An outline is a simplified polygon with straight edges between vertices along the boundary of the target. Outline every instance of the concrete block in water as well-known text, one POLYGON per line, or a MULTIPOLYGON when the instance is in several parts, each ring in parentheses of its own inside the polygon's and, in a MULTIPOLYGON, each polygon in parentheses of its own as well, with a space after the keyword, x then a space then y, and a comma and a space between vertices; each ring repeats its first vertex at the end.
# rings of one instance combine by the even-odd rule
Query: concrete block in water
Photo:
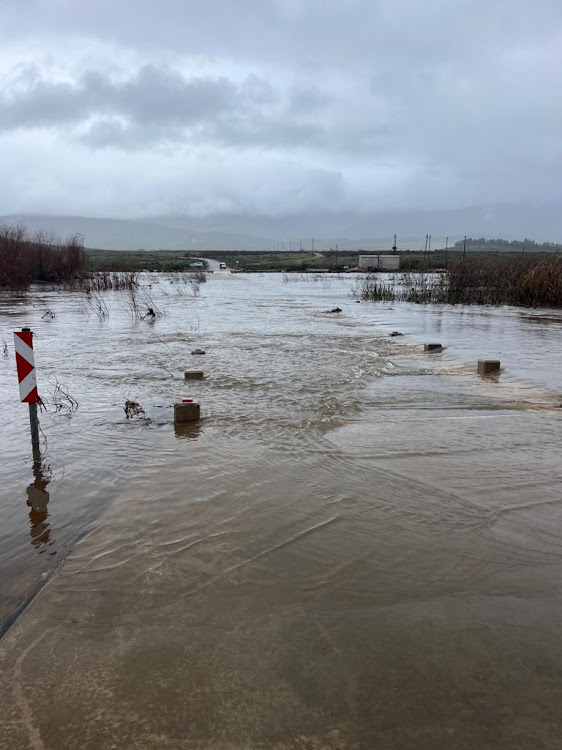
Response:
POLYGON ((185 399, 174 404, 174 423, 177 424, 196 421, 200 419, 200 404, 192 399, 185 399))
POLYGON ((477 371, 479 375, 485 375, 495 373, 500 370, 500 360, 478 360, 477 371))
POLYGON ((201 370, 189 370, 184 372, 184 378, 187 379, 202 379, 204 376, 204 372, 201 370))
POLYGON ((424 346, 424 351, 441 351, 443 346, 439 343, 425 343, 424 346))

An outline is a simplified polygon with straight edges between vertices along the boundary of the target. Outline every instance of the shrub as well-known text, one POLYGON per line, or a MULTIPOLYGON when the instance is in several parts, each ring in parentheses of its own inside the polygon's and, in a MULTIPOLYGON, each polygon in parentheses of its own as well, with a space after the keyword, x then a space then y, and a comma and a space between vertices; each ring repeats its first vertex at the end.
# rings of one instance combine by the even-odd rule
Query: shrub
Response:
POLYGON ((53 235, 40 231, 30 236, 24 226, 3 224, 0 227, 0 286, 21 289, 25 288, 34 281, 51 282, 59 282, 76 278, 86 269, 86 257, 81 236, 76 234, 63 241, 53 235))
POLYGON ((554 307, 562 307, 562 258, 556 255, 513 258, 473 257, 455 261, 450 267, 448 273, 438 274, 405 274, 398 285, 383 283, 375 275, 366 277, 357 293, 365 300, 388 301, 399 300, 420 303, 476 304, 554 307))

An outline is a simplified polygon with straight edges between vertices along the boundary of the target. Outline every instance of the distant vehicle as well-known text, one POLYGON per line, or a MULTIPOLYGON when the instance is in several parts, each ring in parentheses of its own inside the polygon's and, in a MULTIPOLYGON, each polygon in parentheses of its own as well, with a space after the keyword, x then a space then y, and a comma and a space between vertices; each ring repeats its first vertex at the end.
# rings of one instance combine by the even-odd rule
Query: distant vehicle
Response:
POLYGON ((195 262, 190 264, 190 267, 195 268, 203 268, 204 266, 203 262, 195 262))
POLYGON ((220 262, 219 267, 222 270, 226 270, 227 266, 226 263, 222 262, 220 262))

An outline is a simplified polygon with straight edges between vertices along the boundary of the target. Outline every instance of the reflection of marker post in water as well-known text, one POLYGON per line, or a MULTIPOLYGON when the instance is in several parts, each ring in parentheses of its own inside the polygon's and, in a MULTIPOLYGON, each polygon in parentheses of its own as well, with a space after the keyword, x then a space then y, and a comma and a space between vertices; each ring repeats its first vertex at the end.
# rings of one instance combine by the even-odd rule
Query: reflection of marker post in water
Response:
POLYGON ((27 504, 30 508, 29 513, 31 545, 41 551, 43 547, 52 543, 50 526, 48 520, 48 515, 49 493, 47 489, 50 479, 50 473, 47 469, 44 473, 39 446, 34 445, 33 450, 34 460, 33 467, 34 481, 28 487, 26 491, 27 495, 27 504))
POLYGON ((39 445, 39 424, 38 419, 37 406, 39 399, 33 349, 33 334, 29 328, 23 328, 21 332, 14 332, 14 336, 17 370, 21 402, 29 404, 29 408, 32 444, 34 449, 38 449, 39 445))

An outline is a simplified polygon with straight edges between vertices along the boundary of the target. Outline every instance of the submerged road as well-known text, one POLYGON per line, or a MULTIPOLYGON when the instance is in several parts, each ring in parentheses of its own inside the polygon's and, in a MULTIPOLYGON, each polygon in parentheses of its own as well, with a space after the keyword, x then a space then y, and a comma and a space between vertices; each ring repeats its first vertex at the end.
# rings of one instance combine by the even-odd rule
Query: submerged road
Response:
POLYGON ((534 468, 516 469, 524 449, 541 452, 541 430, 562 426, 553 415, 506 412, 461 420, 417 416, 398 458, 394 430, 382 435, 380 423, 345 427, 321 455, 302 446, 294 458, 211 434, 191 452, 192 468, 177 460, 151 466, 121 494, 95 531, 83 542, 1 642, 2 742, 5 749, 194 748, 221 750, 256 748, 363 748, 445 750, 558 748, 562 726, 562 549, 548 525, 560 520, 559 486, 550 479, 552 457, 534 468), (494 460, 505 449, 510 458, 493 489, 495 512, 485 500, 494 460), (523 431, 517 445, 503 438, 506 427, 523 431), (428 461, 423 484, 417 480, 422 450, 428 461), (453 434, 467 456, 447 445, 453 434), (480 450, 474 447, 474 436, 487 434, 480 450))
MULTIPOLYGON (((101 380, 99 398, 113 387, 119 370, 141 389, 142 404, 157 390, 169 399, 186 387, 181 378, 164 377, 158 364, 165 352, 177 352, 180 363, 195 344, 205 344, 206 380, 191 383, 204 407, 200 426, 175 433, 163 406, 161 421, 112 424, 114 450, 103 454, 103 464, 143 456, 95 525, 0 642, 0 748, 8 750, 98 750, 112 748, 184 750, 558 750, 562 733, 562 533, 561 471, 562 412, 556 395, 505 374, 483 380, 448 351, 427 355, 408 334, 398 344, 379 328, 394 325, 398 310, 350 304, 347 287, 336 296, 310 280, 307 286, 215 273, 195 299, 166 286, 158 301, 172 311, 156 328, 130 326, 126 357, 92 372, 101 380), (196 312, 203 318, 202 329, 189 332, 196 312), (345 310, 339 318, 325 312, 336 304, 345 310)), ((56 513, 48 518, 55 538, 62 523, 56 513)), ((504 318, 485 320, 507 336, 504 318)), ((109 337, 100 324, 99 346, 109 337)))

